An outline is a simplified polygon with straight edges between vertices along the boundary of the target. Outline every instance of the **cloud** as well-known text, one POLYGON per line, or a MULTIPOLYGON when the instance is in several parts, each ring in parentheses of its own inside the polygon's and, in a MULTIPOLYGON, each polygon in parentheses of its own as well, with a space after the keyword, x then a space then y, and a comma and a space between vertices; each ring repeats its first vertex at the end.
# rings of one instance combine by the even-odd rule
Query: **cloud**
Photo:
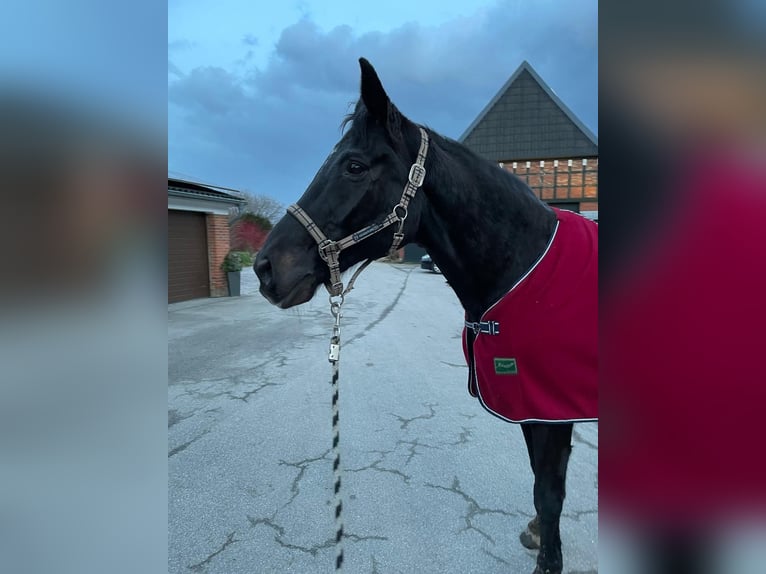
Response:
POLYGON ((195 68, 180 80, 171 84, 169 88, 169 99, 189 111, 193 115, 206 115, 212 117, 236 113, 250 103, 241 83, 232 73, 222 68, 209 66, 195 68))
POLYGON ((185 75, 183 73, 169 58, 168 63, 168 74, 174 76, 181 78, 185 75))
POLYGON ((259 41, 257 37, 252 34, 247 34, 243 37, 242 41, 245 45, 252 46, 259 46, 259 41))
POLYGON ((176 52, 196 47, 196 43, 191 41, 187 39, 180 39, 168 42, 168 53, 176 52))
POLYGON ((501 2, 494 6, 434 27, 410 22, 390 31, 358 34, 348 26, 339 26, 323 32, 308 15, 283 30, 266 66, 258 68, 243 66, 244 59, 230 69, 199 67, 184 76, 169 76, 171 135, 169 157, 172 169, 193 173, 205 168, 205 180, 235 187, 246 187, 288 203, 298 198, 339 136, 338 124, 358 95, 359 73, 357 58, 364 55, 374 64, 391 98, 410 119, 426 124, 449 137, 458 137, 525 58, 559 95, 592 130, 597 131, 597 7, 557 2, 554 9, 501 2))

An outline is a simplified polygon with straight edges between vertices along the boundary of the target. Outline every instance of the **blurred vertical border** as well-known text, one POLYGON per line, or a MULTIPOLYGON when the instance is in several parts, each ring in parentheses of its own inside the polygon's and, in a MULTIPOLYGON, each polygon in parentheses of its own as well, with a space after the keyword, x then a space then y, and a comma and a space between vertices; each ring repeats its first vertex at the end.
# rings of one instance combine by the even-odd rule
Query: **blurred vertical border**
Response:
POLYGON ((0 186, 3 195, 0 213, 0 539, 1 571, 19 573, 146 573, 167 571, 166 323, 166 230, 163 182, 166 176, 166 89, 167 5, 144 1, 120 3, 73 0, 68 2, 11 0, 0 7, 0 186))
POLYGON ((763 419, 766 406, 766 44, 766 4, 750 0, 649 2, 600 2, 600 228, 601 236, 600 333, 600 457, 599 462, 600 572, 702 572, 734 574, 762 572, 766 563, 766 468, 763 419))

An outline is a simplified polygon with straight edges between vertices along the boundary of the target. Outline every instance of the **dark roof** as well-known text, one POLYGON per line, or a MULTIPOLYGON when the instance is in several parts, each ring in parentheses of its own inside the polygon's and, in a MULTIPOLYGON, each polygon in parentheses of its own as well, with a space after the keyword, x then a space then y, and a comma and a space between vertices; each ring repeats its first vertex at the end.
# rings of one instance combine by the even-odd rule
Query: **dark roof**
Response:
POLYGON ((504 161, 598 156, 598 139, 572 112, 537 74, 529 63, 524 61, 473 122, 460 137, 459 141, 481 155, 493 161, 504 161))
POLYGON ((201 199, 205 199, 213 201, 221 201, 229 203, 238 204, 242 203, 246 201, 239 192, 226 188, 222 188, 217 186, 205 185, 185 180, 168 178, 168 194, 175 196, 195 197, 201 199))

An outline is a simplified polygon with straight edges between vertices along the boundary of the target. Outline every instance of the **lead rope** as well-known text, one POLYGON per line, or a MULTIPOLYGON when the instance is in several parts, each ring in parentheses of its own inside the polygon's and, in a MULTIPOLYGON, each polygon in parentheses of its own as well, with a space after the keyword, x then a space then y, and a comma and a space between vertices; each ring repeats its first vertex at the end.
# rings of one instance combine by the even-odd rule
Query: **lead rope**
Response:
POLYGON ((341 308, 347 294, 354 288, 354 283, 359 275, 373 260, 369 259, 365 262, 355 271, 346 287, 338 297, 330 296, 330 311, 334 319, 334 323, 330 343, 328 359, 332 366, 331 386, 332 390, 332 443, 333 465, 334 491, 335 525, 336 529, 335 542, 336 551, 335 572, 341 572, 344 558, 343 543, 343 532, 341 482, 340 433, 339 424, 339 370, 340 348, 340 330, 341 308))
MULTIPOLYGON (((340 439, 339 420, 339 383, 340 329, 341 310, 344 294, 342 294, 339 301, 334 301, 330 297, 330 308, 334 321, 328 357, 332 367, 331 385, 332 389, 332 447, 333 459, 334 493, 335 523, 336 530, 335 543, 336 552, 335 571, 341 573, 344 556, 343 549, 343 530, 341 484, 341 465, 339 443, 340 439)), ((351 284, 346 291, 350 290, 351 284)))

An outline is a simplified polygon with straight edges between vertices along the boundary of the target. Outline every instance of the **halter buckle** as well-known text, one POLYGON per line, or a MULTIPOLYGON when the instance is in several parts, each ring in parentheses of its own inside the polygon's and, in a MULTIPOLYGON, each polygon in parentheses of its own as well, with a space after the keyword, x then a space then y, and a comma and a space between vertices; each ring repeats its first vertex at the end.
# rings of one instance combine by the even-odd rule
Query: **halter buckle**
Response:
POLYGON ((343 292, 343 282, 339 281, 332 284, 328 291, 330 293, 330 297, 337 296, 342 296, 343 292))
POLYGON ((409 174, 408 179, 411 184, 417 188, 421 186, 424 180, 426 173, 425 167, 417 163, 415 163, 411 166, 409 174))
POLYGON ((319 255, 325 262, 329 263, 332 255, 336 255, 333 259, 337 260, 337 255, 339 251, 338 246, 336 242, 329 239, 324 239, 318 246, 319 255))

